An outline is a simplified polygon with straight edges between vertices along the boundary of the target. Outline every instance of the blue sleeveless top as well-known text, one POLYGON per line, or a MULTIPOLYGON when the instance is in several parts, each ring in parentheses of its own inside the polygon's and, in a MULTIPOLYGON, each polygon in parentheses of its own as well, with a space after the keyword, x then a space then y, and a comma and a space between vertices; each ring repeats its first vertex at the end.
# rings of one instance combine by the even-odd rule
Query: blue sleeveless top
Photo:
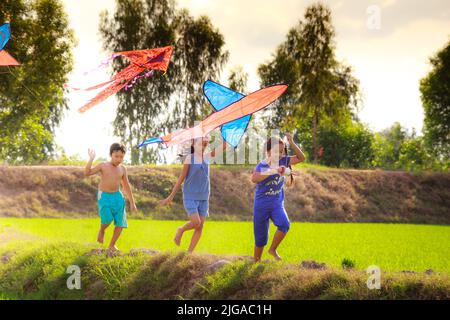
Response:
POLYGON ((183 187, 183 198, 190 200, 209 200, 210 190, 209 163, 209 159, 204 155, 203 160, 200 164, 200 159, 194 159, 194 154, 190 154, 191 160, 187 176, 186 176, 183 187))

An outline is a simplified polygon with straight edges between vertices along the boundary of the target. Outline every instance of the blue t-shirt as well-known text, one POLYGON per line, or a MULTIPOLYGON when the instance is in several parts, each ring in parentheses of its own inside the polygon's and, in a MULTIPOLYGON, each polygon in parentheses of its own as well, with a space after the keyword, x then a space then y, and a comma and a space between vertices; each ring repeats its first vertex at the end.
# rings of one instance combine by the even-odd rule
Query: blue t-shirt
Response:
MULTIPOLYGON (((280 176, 279 174, 273 174, 264 180, 256 184, 256 187, 254 203, 256 205, 268 205, 272 206, 283 205, 284 197, 284 186, 285 180, 284 176, 280 176)), ((263 159, 260 163, 258 163, 255 169, 256 172, 263 172, 270 169, 269 164, 263 159)), ((288 167, 290 162, 290 156, 284 156, 279 161, 279 166, 283 166, 288 167)))
POLYGON ((190 164, 188 173, 185 179, 183 187, 183 198, 191 200, 208 200, 210 193, 209 163, 209 159, 204 155, 203 160, 196 158, 194 159, 194 154, 191 154, 190 157, 191 161, 188 163, 190 164))

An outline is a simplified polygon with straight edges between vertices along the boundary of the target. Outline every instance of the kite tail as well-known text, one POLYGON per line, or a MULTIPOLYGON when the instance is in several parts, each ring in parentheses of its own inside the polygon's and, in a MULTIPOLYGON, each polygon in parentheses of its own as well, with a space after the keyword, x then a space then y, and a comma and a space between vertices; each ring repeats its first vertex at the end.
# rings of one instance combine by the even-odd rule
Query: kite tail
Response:
POLYGON ((154 75, 154 70, 151 70, 142 75, 139 75, 133 78, 129 84, 125 85, 125 90, 127 91, 132 88, 135 83, 140 79, 146 77, 150 77, 154 75))
POLYGON ((85 88, 83 88, 73 87, 67 84, 64 84, 64 88, 67 88, 76 91, 90 91, 102 88, 103 87, 106 85, 111 83, 115 81, 114 79, 113 79, 97 85, 91 87, 85 88))
POLYGON ((83 73, 84 77, 85 76, 93 72, 105 67, 109 66, 112 62, 115 59, 122 55, 114 53, 107 59, 103 61, 96 67, 90 70, 83 73))

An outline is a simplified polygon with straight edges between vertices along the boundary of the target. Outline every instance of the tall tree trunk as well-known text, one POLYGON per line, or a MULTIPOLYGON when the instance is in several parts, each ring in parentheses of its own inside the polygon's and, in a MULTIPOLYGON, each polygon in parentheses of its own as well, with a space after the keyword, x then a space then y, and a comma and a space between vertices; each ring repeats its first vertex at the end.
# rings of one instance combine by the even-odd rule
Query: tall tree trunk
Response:
POLYGON ((313 158, 313 162, 316 164, 318 160, 317 140, 317 132, 318 118, 317 113, 318 112, 314 111, 313 120, 313 158))

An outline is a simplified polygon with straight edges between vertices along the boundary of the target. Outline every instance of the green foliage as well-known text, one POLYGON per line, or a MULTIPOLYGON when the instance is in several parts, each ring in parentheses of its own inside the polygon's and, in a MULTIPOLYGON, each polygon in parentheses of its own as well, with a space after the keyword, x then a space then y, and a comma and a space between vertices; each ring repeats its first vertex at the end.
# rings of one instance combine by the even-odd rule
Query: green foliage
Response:
POLYGON ((225 299, 228 297, 234 297, 240 291, 248 290, 248 287, 258 282, 258 278, 266 270, 266 265, 253 263, 248 261, 238 262, 224 267, 216 273, 207 277, 208 285, 203 287, 203 293, 206 299, 211 299, 216 300, 225 299))
MULTIPOLYGON (((346 120, 343 115, 339 121, 329 117, 324 117, 318 129, 317 142, 322 151, 319 155, 319 164, 331 167, 342 168, 370 168, 374 157, 373 144, 374 137, 372 132, 364 125, 351 119, 350 115, 347 115, 346 120)), ((297 129, 297 137, 307 155, 313 155, 313 143, 310 128, 312 120, 311 116, 305 117, 297 129)))
POLYGON ((229 75, 228 78, 228 83, 229 88, 233 90, 241 93, 245 93, 246 91, 247 84, 248 80, 248 75, 241 66, 237 66, 231 70, 229 75))
MULTIPOLYGON (((22 254, 13 258, 6 268, 0 270, 0 291, 8 295, 14 295, 20 299, 57 299, 62 288, 69 293, 66 286, 66 270, 68 266, 75 264, 82 267, 84 263, 79 257, 83 252, 84 247, 71 243, 65 243, 63 242, 57 245, 50 245, 26 250, 22 249, 22 254)), ((76 291, 72 291, 72 298, 79 298, 76 291)))
POLYGON ((51 151, 45 148, 53 144, 53 135, 50 131, 46 130, 38 115, 32 115, 24 117, 19 115, 22 119, 20 124, 16 126, 16 124, 10 126, 7 124, 2 129, 0 135, 0 159, 9 164, 28 164, 39 163, 49 158, 49 152, 51 151))
POLYGON ((369 167, 373 156, 372 143, 373 137, 371 132, 362 124, 349 122, 345 125, 337 126, 322 126, 318 136, 318 144, 324 147, 323 155, 320 159, 320 163, 328 166, 339 167, 361 168, 365 168, 369 167))
POLYGON ((198 254, 194 255, 163 253, 138 253, 109 256, 103 252, 92 253, 92 248, 73 243, 56 243, 51 245, 45 244, 37 245, 30 249, 26 249, 22 246, 17 246, 10 261, 0 264, 0 299, 39 299, 58 300, 69 299, 73 300, 116 299, 132 300, 143 299, 240 299, 253 300, 276 299, 286 300, 299 299, 401 299, 446 300, 450 299, 450 282, 447 273, 427 275, 421 273, 411 274, 393 273, 383 270, 381 290, 368 290, 367 285, 367 276, 366 272, 330 268, 323 270, 308 270, 292 264, 280 263, 261 263, 255 264, 250 261, 236 261, 235 257, 228 257, 229 263, 215 270, 209 270, 210 266, 223 258, 215 256, 198 254), (69 275, 65 272, 67 265, 77 264, 81 270, 81 290, 69 290, 65 284, 69 275))
MULTIPOLYGON (((330 267, 341 268, 343 259, 349 257, 357 263, 355 269, 364 269, 373 264, 378 265, 382 270, 391 271, 413 270, 419 272, 431 269, 437 272, 450 273, 450 262, 447 258, 450 226, 379 223, 303 223, 293 222, 287 236, 278 250, 284 261, 297 264, 305 260, 321 261, 330 267)), ((38 239, 26 243, 33 243, 69 241, 98 248, 96 237, 99 226, 99 219, 82 219, 0 218, 0 228, 7 224, 11 225, 17 233, 27 234, 38 239)), ((221 221, 207 221, 200 241, 196 250, 199 254, 208 254, 250 256, 253 251, 253 226, 251 222, 221 221)), ((180 249, 173 244, 173 236, 178 228, 185 221, 130 220, 128 229, 124 231, 117 244, 122 251, 127 252, 134 248, 149 248, 176 253, 187 250, 192 233, 184 233, 180 249)), ((115 265, 98 261, 88 265, 94 267, 111 268, 117 280, 123 278, 118 261, 115 265)), ((243 265, 236 268, 242 268, 240 272, 247 275, 253 274, 258 271, 243 265)), ((113 228, 109 228, 105 237, 106 242, 112 237, 113 228)), ((171 272, 169 266, 182 263, 178 260, 168 263, 166 273, 171 272)), ((271 239, 277 228, 271 225, 269 238, 271 239)), ((272 258, 265 249, 263 260, 272 258)), ((149 277, 154 271, 148 266, 149 277)), ((235 286, 230 283, 222 286, 235 286)), ((129 263, 123 262, 122 266, 129 263)))
POLYGON ((435 154, 448 161, 450 158, 450 42, 448 42, 445 47, 429 60, 433 68, 426 77, 421 80, 420 85, 421 97, 425 113, 424 125, 425 141, 428 147, 432 149, 435 154))
POLYGON ((12 37, 6 48, 22 65, 14 68, 2 67, 0 74, 0 159, 9 163, 36 163, 51 157, 54 150, 54 130, 58 125, 67 106, 63 93, 63 84, 67 82, 67 76, 73 67, 72 49, 74 45, 73 31, 69 29, 69 22, 62 3, 58 0, 1 0, 0 5, 0 21, 10 21, 12 30, 12 37))
POLYGON ((433 161, 433 157, 430 155, 425 146, 423 137, 413 137, 403 142, 399 150, 398 167, 402 168, 406 170, 411 171, 423 169, 432 168, 433 161))
MULTIPOLYGON (((53 158, 46 162, 47 165, 52 166, 77 166, 84 167, 86 164, 86 160, 82 158, 79 154, 71 155, 70 156, 66 154, 64 150, 60 147, 57 147, 57 153, 53 158)), ((99 157, 94 160, 93 165, 94 166, 100 163, 109 161, 105 158, 99 157)))
MULTIPOLYGON (((131 160, 132 164, 164 161, 161 155, 151 149, 140 149, 134 148, 147 137, 158 136, 162 133, 190 125, 204 116, 203 99, 200 93, 203 81, 208 78, 217 78, 228 57, 228 53, 224 51, 224 37, 212 24, 209 18, 203 15, 198 18, 192 17, 187 10, 178 10, 173 0, 116 0, 116 10, 111 17, 107 11, 102 13, 100 30, 105 50, 112 52, 134 50, 174 45, 174 56, 166 74, 157 71, 150 80, 142 80, 129 91, 118 92, 119 105, 114 123, 114 131, 127 145, 131 152, 131 160)), ((118 60, 114 65, 114 73, 122 69, 127 62, 118 60)))
POLYGON ((342 268, 345 269, 353 269, 355 267, 355 263, 352 259, 346 258, 344 258, 341 263, 342 268))
POLYGON ((334 52, 335 48, 334 41, 335 32, 332 23, 331 12, 329 8, 320 3, 309 6, 306 10, 304 20, 299 22, 295 27, 290 30, 284 43, 279 46, 272 60, 265 64, 259 66, 258 71, 262 85, 268 85, 279 82, 284 82, 290 85, 288 92, 275 103, 275 108, 271 118, 270 126, 290 131, 297 128, 298 124, 307 114, 312 116, 311 130, 312 134, 313 160, 317 160, 319 156, 317 137, 319 123, 325 116, 339 118, 342 114, 353 113, 357 107, 358 102, 359 82, 351 74, 351 68, 340 63, 336 60, 334 52))
POLYGON ((225 43, 224 37, 207 16, 201 16, 196 19, 192 17, 186 9, 176 12, 177 26, 176 24, 177 36, 175 46, 176 50, 174 54, 176 58, 173 67, 176 78, 171 80, 176 82, 176 93, 182 97, 175 101, 175 116, 171 120, 172 127, 177 129, 181 127, 193 126, 195 121, 202 120, 206 114, 200 113, 200 109, 205 100, 202 94, 200 94, 203 83, 206 79, 217 79, 223 67, 228 60, 230 54, 224 49, 225 43))
POLYGON ((374 146, 376 157, 374 161, 374 166, 377 166, 391 169, 396 168, 397 164, 400 154, 400 148, 407 138, 408 134, 406 130, 402 127, 400 123, 396 122, 389 128, 375 135, 375 146, 374 146))
POLYGON ((442 159, 431 152, 427 146, 424 137, 416 135, 414 130, 410 133, 398 123, 394 123, 391 127, 381 132, 374 135, 374 139, 373 148, 374 152, 373 167, 379 167, 387 169, 399 169, 411 171, 429 170, 444 171, 449 169, 450 159, 442 159))

